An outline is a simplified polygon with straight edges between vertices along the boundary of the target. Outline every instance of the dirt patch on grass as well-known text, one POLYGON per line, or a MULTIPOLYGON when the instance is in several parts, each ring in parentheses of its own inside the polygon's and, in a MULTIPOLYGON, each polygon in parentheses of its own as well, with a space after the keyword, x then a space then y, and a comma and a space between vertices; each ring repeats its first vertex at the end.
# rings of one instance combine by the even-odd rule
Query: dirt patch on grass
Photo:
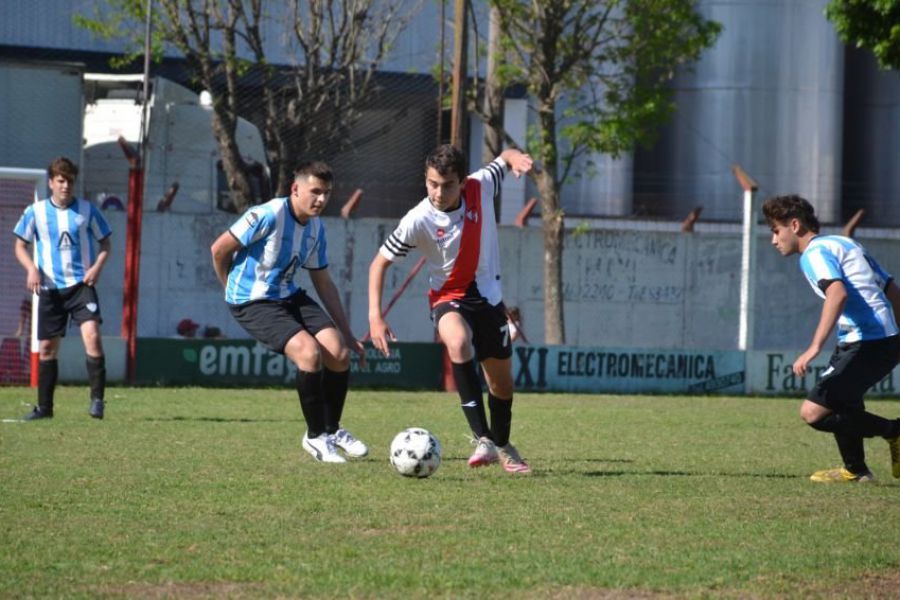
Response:
POLYGON ((865 598, 870 600, 875 599, 895 599, 900 597, 900 573, 885 573, 867 573, 857 580, 830 586, 812 586, 809 590, 809 597, 830 598, 865 598))
POLYGON ((96 587, 91 589, 91 593, 103 598, 173 599, 188 599, 195 600, 228 598, 234 599, 259 597, 264 590, 264 585, 256 583, 186 583, 170 582, 162 584, 136 583, 117 586, 96 587))

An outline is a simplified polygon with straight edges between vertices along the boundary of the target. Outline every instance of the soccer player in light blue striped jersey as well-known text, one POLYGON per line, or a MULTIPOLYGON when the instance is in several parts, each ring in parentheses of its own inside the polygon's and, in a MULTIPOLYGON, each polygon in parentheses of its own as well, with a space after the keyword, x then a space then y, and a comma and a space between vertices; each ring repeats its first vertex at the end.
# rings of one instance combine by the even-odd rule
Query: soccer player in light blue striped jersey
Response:
POLYGON ((810 479, 817 482, 863 482, 875 479, 865 461, 864 438, 882 436, 889 444, 893 476, 900 479, 900 419, 889 420, 866 411, 863 398, 866 391, 893 370, 900 359, 900 291, 893 279, 857 241, 838 235, 819 235, 819 223, 809 202, 796 195, 770 197, 763 205, 763 213, 772 231, 772 244, 784 257, 799 253, 801 270, 817 295, 824 299, 821 315, 810 346, 793 362, 793 372, 799 376, 805 375, 810 362, 819 354, 835 326, 838 330, 838 344, 832 355, 828 366, 801 406, 800 415, 811 427, 834 435, 844 466, 815 472, 810 479))
POLYGON ((91 394, 89 412, 93 418, 103 419, 105 405, 104 398, 106 379, 105 359, 99 327, 102 322, 98 297, 95 287, 110 250, 110 229, 100 211, 89 202, 73 197, 74 185, 79 169, 67 158, 59 157, 48 166, 50 197, 28 206, 14 229, 16 258, 27 272, 26 286, 28 290, 39 295, 37 333, 39 341, 38 404, 24 419, 28 421, 53 417, 54 393, 58 375, 58 349, 70 319, 79 326, 86 353, 86 364, 91 394), (36 245, 37 262, 32 259, 31 243, 36 245))
POLYGON ((342 463, 346 461, 337 451, 338 447, 351 457, 362 457, 368 453, 368 447, 340 425, 348 388, 349 370, 349 348, 357 353, 364 365, 364 348, 351 332, 337 289, 329 275, 325 229, 320 216, 330 198, 334 178, 330 167, 322 162, 307 162, 296 168, 290 195, 251 208, 214 242, 211 248, 214 269, 225 290, 225 300, 238 323, 254 338, 276 352, 286 355, 298 367, 296 386, 307 427, 301 446, 319 462, 342 463), (297 285, 294 278, 300 268, 305 269, 327 313, 297 285))

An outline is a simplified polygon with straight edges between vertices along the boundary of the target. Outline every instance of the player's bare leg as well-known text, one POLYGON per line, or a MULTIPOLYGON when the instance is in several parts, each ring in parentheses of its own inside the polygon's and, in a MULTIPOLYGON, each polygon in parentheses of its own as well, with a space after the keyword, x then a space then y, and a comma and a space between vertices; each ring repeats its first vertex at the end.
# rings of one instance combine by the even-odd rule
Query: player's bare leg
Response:
POLYGON ((103 419, 105 408, 105 397, 106 377, 105 356, 102 344, 102 338, 98 321, 91 320, 81 323, 80 329, 86 355, 86 367, 90 389, 90 397, 89 414, 96 419, 103 419))
POLYGON ((350 352, 340 332, 335 328, 327 328, 318 332, 315 337, 320 346, 323 368, 323 390, 325 402, 325 432, 334 436, 334 444, 352 458, 360 458, 368 455, 368 446, 340 425, 348 389, 350 358, 350 352))
POLYGON ((307 332, 301 330, 291 338, 285 346, 284 353, 297 367, 297 389, 302 411, 307 427, 301 446, 319 462, 340 463, 346 462, 337 452, 333 436, 325 431, 325 400, 323 392, 323 376, 321 347, 315 338, 307 332))
POLYGON ((468 461, 469 466, 474 467, 486 466, 497 462, 498 456, 486 415, 480 381, 475 360, 475 353, 472 344, 472 333, 468 324, 460 314, 455 312, 447 312, 438 321, 438 333, 447 350, 462 409, 472 432, 474 437, 475 449, 468 461))
POLYGON ((532 472, 529 465, 522 459, 517 450, 510 442, 510 435, 512 415, 512 405, 514 388, 513 383, 511 358, 501 359, 489 358, 482 361, 482 366, 489 391, 488 399, 491 416, 491 430, 497 447, 499 459, 501 464, 507 472, 524 474, 532 472))

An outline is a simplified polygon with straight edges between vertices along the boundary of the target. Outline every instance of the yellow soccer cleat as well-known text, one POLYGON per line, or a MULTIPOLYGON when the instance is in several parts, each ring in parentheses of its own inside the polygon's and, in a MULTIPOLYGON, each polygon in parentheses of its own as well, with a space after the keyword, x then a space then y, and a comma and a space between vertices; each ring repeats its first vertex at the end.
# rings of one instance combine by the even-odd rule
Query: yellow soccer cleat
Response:
POLYGON ((838 468, 816 471, 810 476, 810 480, 814 482, 825 483, 858 483, 873 482, 875 479, 874 475, 869 471, 859 474, 855 474, 842 467, 838 468))
POLYGON ((886 438, 889 445, 892 467, 892 473, 894 478, 900 478, 900 435, 892 438, 886 438))

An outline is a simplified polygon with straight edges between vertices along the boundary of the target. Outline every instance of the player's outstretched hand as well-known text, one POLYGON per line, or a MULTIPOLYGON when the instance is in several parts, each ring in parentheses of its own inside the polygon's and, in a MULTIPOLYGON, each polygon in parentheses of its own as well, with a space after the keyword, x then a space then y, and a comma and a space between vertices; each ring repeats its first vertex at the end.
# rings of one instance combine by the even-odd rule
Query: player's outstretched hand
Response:
POLYGON ((533 164, 533 160, 531 156, 518 150, 512 149, 507 149, 501 156, 508 164, 512 172, 517 178, 531 171, 533 164))
POLYGON ((383 318, 370 318, 370 337, 375 348, 385 356, 389 356, 389 341, 396 341, 397 339, 386 322, 383 318))

